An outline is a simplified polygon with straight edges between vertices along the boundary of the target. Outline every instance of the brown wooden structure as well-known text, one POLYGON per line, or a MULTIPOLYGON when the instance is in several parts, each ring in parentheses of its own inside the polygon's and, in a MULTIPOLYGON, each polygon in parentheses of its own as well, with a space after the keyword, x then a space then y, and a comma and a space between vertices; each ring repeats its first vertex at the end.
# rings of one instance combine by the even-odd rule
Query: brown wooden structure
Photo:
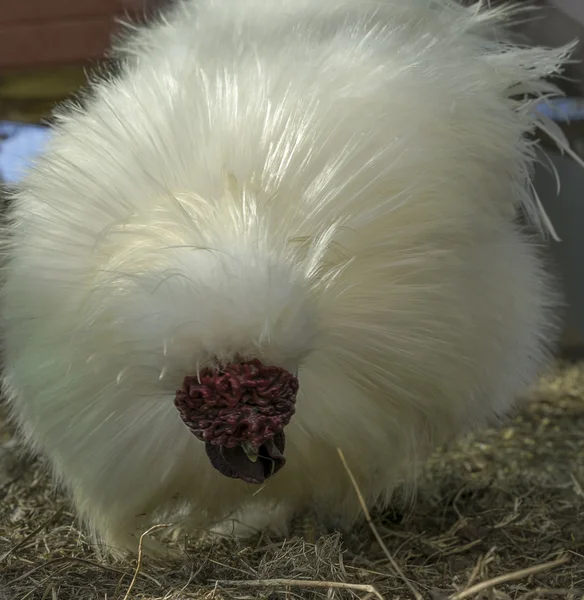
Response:
POLYGON ((117 26, 116 18, 127 16, 140 17, 152 2, 151 0, 0 0, 0 72, 76 64, 102 57, 109 45, 111 36, 117 26))

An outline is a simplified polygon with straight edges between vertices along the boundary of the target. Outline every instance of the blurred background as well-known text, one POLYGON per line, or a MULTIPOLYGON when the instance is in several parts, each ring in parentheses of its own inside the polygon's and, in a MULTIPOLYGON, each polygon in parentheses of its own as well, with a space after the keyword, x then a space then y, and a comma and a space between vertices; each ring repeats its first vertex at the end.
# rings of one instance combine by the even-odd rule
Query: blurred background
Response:
MULTIPOLYGON (((8 185, 18 180, 27 164, 42 147, 47 135, 53 106, 74 94, 85 85, 88 71, 107 60, 107 52, 111 38, 120 28, 119 19, 144 20, 167 0, 0 0, 0 181, 8 185)), ((561 180, 559 191, 553 170, 547 165, 539 166, 535 174, 536 189, 561 240, 549 242, 550 257, 563 283, 567 300, 563 349, 567 355, 584 355, 584 238, 581 234, 584 229, 584 169, 571 157, 559 155, 550 139, 541 139, 561 180)), ((538 10, 522 15, 515 28, 516 36, 525 43, 557 46, 579 39, 570 65, 558 83, 567 96, 553 105, 545 105, 540 108, 561 126, 578 155, 584 158, 584 0, 515 0, 519 5, 536 5, 538 10)), ((478 0, 459 0, 468 5, 478 0)), ((491 0, 495 5, 507 0, 491 0)))

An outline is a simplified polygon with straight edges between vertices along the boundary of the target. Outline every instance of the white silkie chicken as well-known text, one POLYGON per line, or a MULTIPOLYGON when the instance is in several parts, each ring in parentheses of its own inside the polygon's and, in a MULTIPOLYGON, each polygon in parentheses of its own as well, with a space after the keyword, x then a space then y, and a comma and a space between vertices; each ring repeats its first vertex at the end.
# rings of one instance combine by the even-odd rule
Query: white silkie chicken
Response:
POLYGON ((537 245, 516 222, 522 208, 536 224, 542 220, 529 186, 535 147, 529 136, 542 124, 533 109, 537 98, 556 92, 544 79, 558 72, 569 51, 521 48, 509 43, 499 30, 507 12, 480 6, 466 8, 450 0, 188 0, 170 8, 161 19, 132 33, 118 48, 121 71, 95 83, 83 104, 62 108, 47 149, 20 186, 9 210, 2 285, 3 381, 11 411, 31 449, 47 457, 89 529, 114 555, 136 550, 140 534, 161 518, 193 531, 223 524, 235 514, 244 533, 262 526, 284 531, 293 515, 314 509, 333 526, 348 527, 361 511, 336 449, 341 448, 369 503, 388 502, 394 489, 436 445, 505 414, 545 363, 555 331, 555 293, 542 266, 537 245))

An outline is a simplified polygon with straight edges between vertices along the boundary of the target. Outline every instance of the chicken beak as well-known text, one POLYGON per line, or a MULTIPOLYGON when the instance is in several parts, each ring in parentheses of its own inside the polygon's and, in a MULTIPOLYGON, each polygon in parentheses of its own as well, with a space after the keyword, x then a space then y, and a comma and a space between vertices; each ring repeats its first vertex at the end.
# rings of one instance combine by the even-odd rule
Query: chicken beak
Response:
POLYGON ((208 457, 213 467, 225 476, 256 484, 262 484, 284 466, 286 460, 283 454, 285 443, 285 437, 283 433, 278 433, 271 439, 267 440, 257 449, 247 443, 232 448, 228 448, 207 443, 205 446, 208 457))

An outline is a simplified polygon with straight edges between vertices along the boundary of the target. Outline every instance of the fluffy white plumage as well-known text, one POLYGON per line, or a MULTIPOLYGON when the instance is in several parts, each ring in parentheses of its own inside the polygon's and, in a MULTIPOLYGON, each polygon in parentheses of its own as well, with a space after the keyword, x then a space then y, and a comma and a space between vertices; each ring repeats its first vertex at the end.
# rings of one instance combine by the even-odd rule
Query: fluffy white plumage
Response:
POLYGON ((120 47, 122 71, 94 84, 84 105, 63 108, 47 151, 22 184, 11 209, 2 298, 4 385, 13 413, 31 448, 47 456, 92 532, 114 552, 136 549, 138 535, 161 514, 193 529, 217 524, 234 511, 246 525, 284 527, 291 514, 315 506, 347 526, 360 509, 335 449, 341 447, 369 502, 385 501, 435 445, 505 414, 546 361, 548 341, 554 339, 554 295, 533 242, 514 221, 522 206, 534 220, 539 219, 529 180, 536 149, 527 137, 538 125, 532 99, 556 92, 544 79, 558 71, 568 51, 518 48, 499 35, 505 9, 465 8, 448 0, 186 0, 147 28, 138 28, 120 47), (287 429, 287 465, 262 488, 224 477, 209 464, 202 445, 180 420, 172 400, 183 379, 217 358, 229 360, 237 353, 300 372, 297 412, 287 429))

